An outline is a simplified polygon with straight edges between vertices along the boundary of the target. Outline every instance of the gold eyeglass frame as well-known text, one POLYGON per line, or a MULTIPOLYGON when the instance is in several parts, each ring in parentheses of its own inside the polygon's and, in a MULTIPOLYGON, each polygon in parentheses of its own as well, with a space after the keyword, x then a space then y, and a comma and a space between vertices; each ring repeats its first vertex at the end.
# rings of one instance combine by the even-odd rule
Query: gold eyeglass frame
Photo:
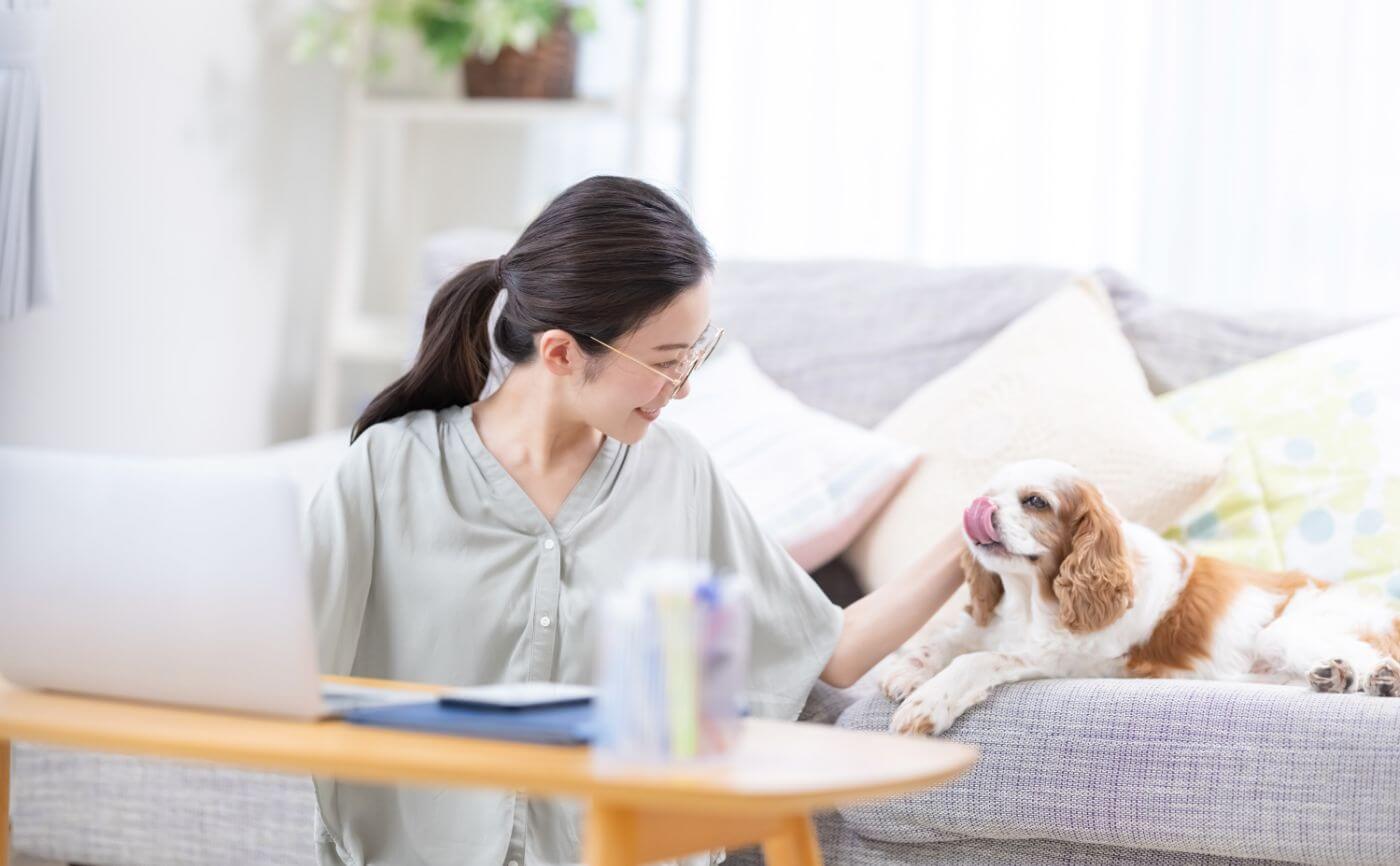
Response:
POLYGON ((667 399, 673 399, 694 371, 699 368, 712 353, 720 341, 725 332, 725 328, 719 327, 713 340, 705 351, 704 355, 700 357, 677 379, 658 369, 653 365, 636 358, 598 338, 588 335, 584 335, 603 345, 610 350, 664 378, 674 386, 667 399))

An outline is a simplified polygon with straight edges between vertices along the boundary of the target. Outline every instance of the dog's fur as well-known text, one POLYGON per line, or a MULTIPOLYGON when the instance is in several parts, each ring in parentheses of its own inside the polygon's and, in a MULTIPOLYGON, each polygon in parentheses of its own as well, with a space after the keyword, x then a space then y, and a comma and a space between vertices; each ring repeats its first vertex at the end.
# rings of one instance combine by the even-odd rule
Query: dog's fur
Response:
POLYGON ((923 646, 888 659, 878 681, 884 693, 901 702, 890 726, 897 733, 940 734, 998 684, 1033 678, 1084 677, 1177 677, 1309 685, 1316 690, 1400 696, 1400 620, 1383 606, 1370 604, 1345 584, 1328 585, 1300 572, 1265 572, 1194 554, 1140 525, 1122 519, 1096 486, 1067 464, 1044 459, 1008 465, 993 478, 985 494, 997 508, 991 519, 997 541, 981 544, 964 525, 962 564, 971 602, 950 625, 929 635, 923 646))

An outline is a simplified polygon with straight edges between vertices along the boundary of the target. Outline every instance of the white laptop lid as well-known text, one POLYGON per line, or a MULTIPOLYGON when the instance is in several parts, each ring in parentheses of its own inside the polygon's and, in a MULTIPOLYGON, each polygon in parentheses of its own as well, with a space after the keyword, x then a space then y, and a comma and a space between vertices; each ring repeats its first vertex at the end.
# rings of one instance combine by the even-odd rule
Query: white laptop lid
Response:
POLYGON ((0 675, 23 686, 308 718, 323 716, 309 591, 299 537, 298 499, 293 483, 278 476, 208 460, 115 457, 0 448, 0 675))

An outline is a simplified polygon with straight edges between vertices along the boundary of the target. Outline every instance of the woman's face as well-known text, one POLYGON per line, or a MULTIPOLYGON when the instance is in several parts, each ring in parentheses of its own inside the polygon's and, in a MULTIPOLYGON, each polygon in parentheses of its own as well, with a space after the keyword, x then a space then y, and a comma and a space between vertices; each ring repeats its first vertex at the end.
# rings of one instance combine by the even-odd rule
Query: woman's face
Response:
MULTIPOLYGON (((605 348, 595 377, 580 392, 581 411, 590 424, 612 438, 628 444, 639 441, 670 400, 674 385, 658 373, 605 348)), ((693 287, 683 292, 669 305, 649 318, 634 332, 610 343, 617 349, 674 379, 680 376, 682 355, 695 343, 710 320, 709 292, 710 280, 708 275, 693 287)), ((678 400, 689 395, 690 385, 688 381, 673 397, 678 400)))

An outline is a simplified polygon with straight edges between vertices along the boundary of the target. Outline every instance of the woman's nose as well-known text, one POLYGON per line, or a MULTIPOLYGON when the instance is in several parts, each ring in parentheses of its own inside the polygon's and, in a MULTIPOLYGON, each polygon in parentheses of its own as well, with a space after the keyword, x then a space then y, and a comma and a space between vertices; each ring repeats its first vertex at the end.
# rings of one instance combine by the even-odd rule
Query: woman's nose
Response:
POLYGON ((688 378, 673 395, 672 399, 684 399, 690 392, 690 383, 688 378))

